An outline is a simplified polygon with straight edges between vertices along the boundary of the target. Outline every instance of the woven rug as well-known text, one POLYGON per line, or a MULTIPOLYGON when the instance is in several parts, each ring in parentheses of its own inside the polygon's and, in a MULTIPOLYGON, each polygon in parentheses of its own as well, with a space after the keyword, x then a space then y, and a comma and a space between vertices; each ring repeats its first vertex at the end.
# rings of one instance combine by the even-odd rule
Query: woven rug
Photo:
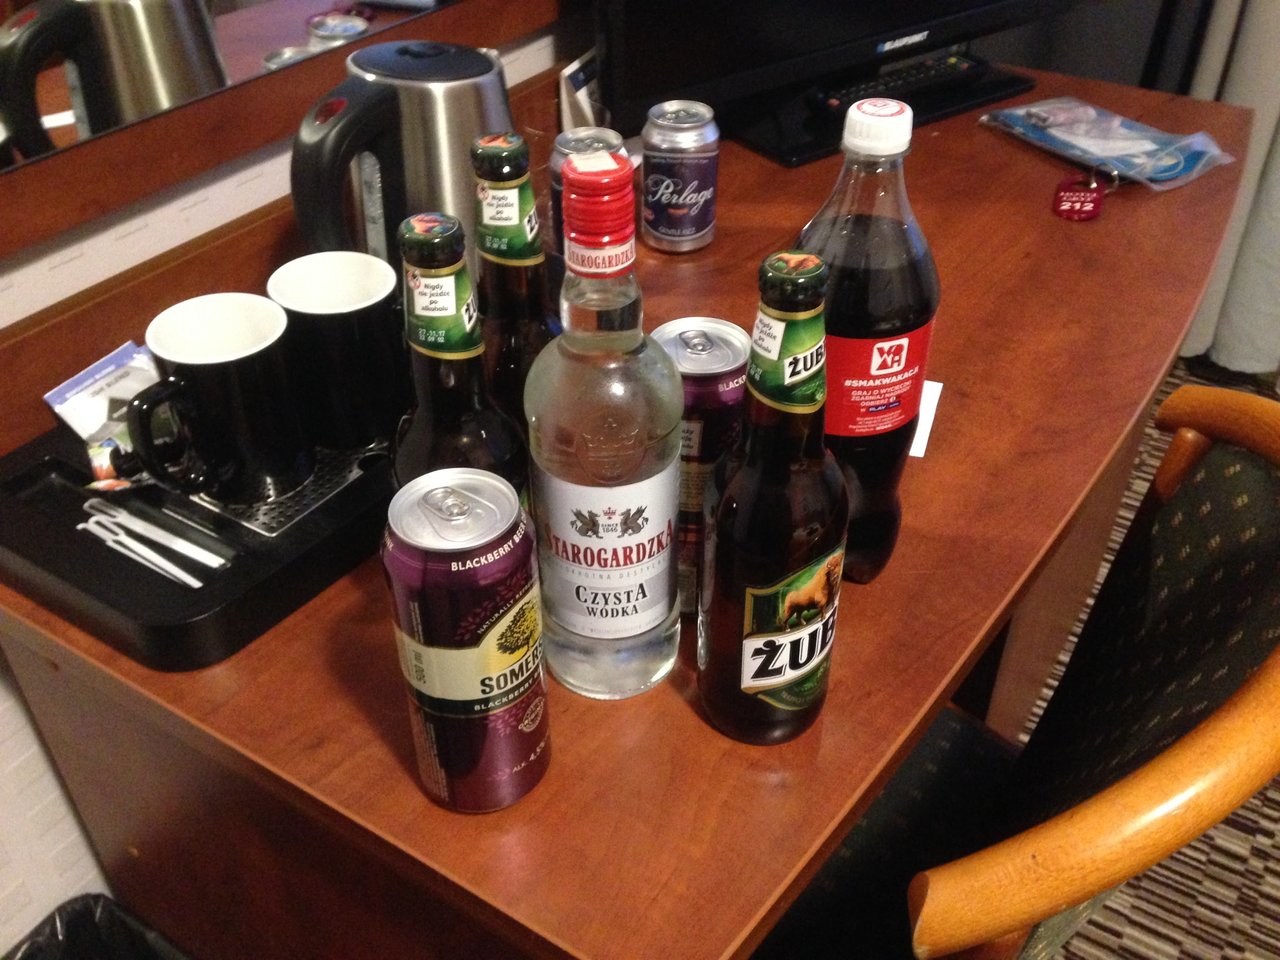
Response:
MULTIPOLYGON (((1123 885, 1103 903, 1056 956, 1066 960, 1280 960, 1280 781, 1279 777, 1220 825, 1150 870, 1123 885)), ((1170 437, 1154 428, 1149 415, 1142 447, 1098 574, 1099 584, 1153 477, 1170 437)), ((1180 361, 1159 392, 1151 411, 1182 383, 1207 383, 1191 375, 1180 361)), ((1069 656, 1074 632, 1029 722, 1028 731, 1035 724, 1069 656)), ((1076 624, 1077 632, 1092 606, 1091 597, 1076 624)))

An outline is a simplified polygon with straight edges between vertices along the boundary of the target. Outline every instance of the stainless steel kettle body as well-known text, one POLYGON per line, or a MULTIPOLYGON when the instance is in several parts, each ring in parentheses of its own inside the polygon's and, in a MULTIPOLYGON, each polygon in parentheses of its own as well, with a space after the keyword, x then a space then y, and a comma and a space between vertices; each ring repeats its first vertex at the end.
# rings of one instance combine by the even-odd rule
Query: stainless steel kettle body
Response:
POLYGON ((52 55, 63 54, 68 64, 72 103, 83 132, 98 133, 159 112, 227 86, 226 73, 216 47, 213 28, 203 0, 39 0, 18 12, 0 29, 0 107, 18 151, 28 158, 54 149, 40 121, 35 92, 36 75, 52 55))
POLYGON ((504 76, 497 53, 444 43, 418 41, 375 44, 356 51, 348 59, 348 78, 318 102, 305 116, 293 146, 291 180, 294 208, 303 235, 314 250, 362 249, 383 257, 400 269, 396 233, 403 219, 418 212, 442 211, 460 219, 470 240, 475 236, 475 197, 469 150, 476 136, 513 129, 504 76), (357 217, 349 218, 343 204, 354 166, 359 181, 357 217))

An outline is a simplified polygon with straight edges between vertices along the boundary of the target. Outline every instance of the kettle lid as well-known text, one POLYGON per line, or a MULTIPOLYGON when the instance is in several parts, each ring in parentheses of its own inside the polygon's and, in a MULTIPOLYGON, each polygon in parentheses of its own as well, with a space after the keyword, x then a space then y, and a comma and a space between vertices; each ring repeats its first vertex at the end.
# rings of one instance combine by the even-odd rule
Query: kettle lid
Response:
POLYGON ((363 72, 394 80, 413 82, 439 82, 461 80, 482 76, 494 70, 494 62, 483 53, 473 48, 441 42, 425 41, 409 41, 376 44, 362 48, 351 55, 350 66, 363 72))

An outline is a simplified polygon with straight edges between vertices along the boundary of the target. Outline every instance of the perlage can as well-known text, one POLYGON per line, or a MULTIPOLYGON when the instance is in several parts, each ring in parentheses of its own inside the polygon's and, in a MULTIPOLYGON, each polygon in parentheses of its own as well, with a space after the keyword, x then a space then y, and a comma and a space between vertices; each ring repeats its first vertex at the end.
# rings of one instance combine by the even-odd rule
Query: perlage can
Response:
POLYGON ((642 194, 642 238, 653 248, 671 252, 687 252, 706 246, 714 238, 719 146, 719 132, 711 106, 692 100, 669 100, 651 107, 642 132, 643 151, 642 194))
POLYGON ((677 529, 677 562, 683 614, 696 614, 704 528, 703 501, 707 480, 717 459, 733 445, 740 431, 741 411, 745 395, 746 373, 751 344, 750 337, 742 328, 724 320, 707 317, 686 317, 666 322, 653 331, 652 337, 669 353, 681 373, 684 393, 681 446, 681 472, 677 529))
POLYGON ((448 468, 424 474, 404 485, 391 500, 381 553, 393 603, 393 621, 403 675, 407 682, 411 727, 423 789, 435 801, 448 809, 466 812, 493 811, 516 802, 540 781, 549 763, 550 750, 538 583, 532 526, 509 482, 494 474, 471 468, 448 468))

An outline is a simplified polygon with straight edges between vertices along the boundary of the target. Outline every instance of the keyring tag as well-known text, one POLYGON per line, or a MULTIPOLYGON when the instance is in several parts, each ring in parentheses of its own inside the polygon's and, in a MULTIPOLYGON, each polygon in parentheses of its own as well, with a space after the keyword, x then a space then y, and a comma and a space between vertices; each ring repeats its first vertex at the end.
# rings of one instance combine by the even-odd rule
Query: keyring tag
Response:
POLYGON ((1055 192, 1053 203, 1053 212, 1059 217, 1074 221, 1084 221, 1094 219, 1100 215, 1106 188, 1099 180, 1095 171, 1080 173, 1073 173, 1060 182, 1055 192))

